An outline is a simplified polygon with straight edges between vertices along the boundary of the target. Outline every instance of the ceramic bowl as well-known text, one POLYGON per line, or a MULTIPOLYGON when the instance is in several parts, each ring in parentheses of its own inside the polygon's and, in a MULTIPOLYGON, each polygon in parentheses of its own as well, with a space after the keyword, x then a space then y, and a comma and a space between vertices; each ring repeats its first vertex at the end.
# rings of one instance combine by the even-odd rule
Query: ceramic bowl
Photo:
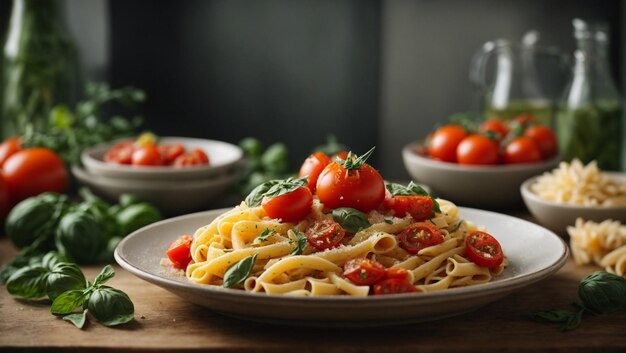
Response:
MULTIPOLYGON (((609 219, 616 220, 626 224, 626 206, 605 207, 595 206, 581 206, 564 204, 548 201, 543 199, 531 191, 531 187, 537 180, 538 176, 527 179, 521 186, 520 190, 525 204, 532 215, 536 218, 539 223, 561 235, 565 235, 567 227, 575 224, 576 218, 580 217, 584 219, 599 222, 609 219)), ((626 173, 620 173, 604 172, 618 182, 626 183, 626 173)))
POLYGON ((168 166, 141 167, 106 163, 103 159, 104 155, 117 141, 96 146, 85 150, 81 155, 81 160, 86 172, 95 175, 110 178, 145 180, 195 180, 212 177, 221 174, 230 172, 234 169, 238 169, 239 165, 243 160, 243 151, 238 146, 226 142, 204 139, 180 137, 161 137, 160 142, 173 144, 180 143, 187 149, 200 148, 209 156, 210 166, 196 166, 188 168, 176 168, 168 166))
POLYGON ((514 207, 523 204, 519 190, 521 184, 526 180, 531 177, 552 169, 558 165, 559 157, 538 163, 488 166, 468 166, 438 161, 421 155, 416 152, 420 145, 416 143, 411 143, 404 147, 402 152, 404 164, 410 176, 416 181, 428 185, 437 196, 451 201, 459 205, 493 209, 514 207))

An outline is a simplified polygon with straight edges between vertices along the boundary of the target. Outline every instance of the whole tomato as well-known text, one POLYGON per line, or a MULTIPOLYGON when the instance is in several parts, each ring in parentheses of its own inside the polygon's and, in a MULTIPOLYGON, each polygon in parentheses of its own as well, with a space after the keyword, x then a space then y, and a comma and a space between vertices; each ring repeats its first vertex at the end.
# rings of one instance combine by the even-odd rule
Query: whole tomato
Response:
POLYGON ((64 163, 58 155, 52 151, 46 148, 32 148, 20 151, 12 155, 5 163, 3 167, 7 185, 10 193, 12 202, 16 203, 26 198, 50 191, 59 192, 63 192, 66 188, 68 184, 68 173, 64 163))
POLYGON ((158 148, 154 145, 146 145, 136 149, 132 154, 131 161, 132 165, 137 166, 159 166, 163 164, 158 148))
POLYGON ((499 160, 498 149, 498 144, 494 141, 485 136, 476 134, 464 138, 458 146, 456 153, 459 164, 474 165, 488 165, 497 164, 499 160))
POLYGON ((21 137, 13 137, 9 138, 0 144, 0 167, 2 167, 8 158, 17 152, 21 150, 21 137))
POLYGON ((509 129, 504 121, 500 119, 496 118, 492 118, 481 123, 479 128, 480 132, 485 133, 491 132, 497 134, 497 140, 500 141, 509 134, 509 129))
POLYGON ((447 162, 457 162, 457 147, 459 144, 467 135, 466 131, 460 125, 445 125, 436 130, 432 135, 427 148, 429 156, 435 159, 447 162))
POLYGON ((518 137, 513 140, 505 147, 504 156, 504 160, 506 164, 529 163, 537 162, 541 160, 541 153, 539 148, 533 139, 522 136, 523 137, 518 137))
POLYGON ((558 151, 557 140, 554 132, 549 128, 545 126, 541 125, 535 125, 525 129, 524 136, 530 138, 535 141, 539 148, 541 155, 542 159, 548 159, 556 155, 558 151))
POLYGON ((275 196, 267 196, 262 199, 262 207, 269 217, 277 219, 281 219, 282 222, 297 222, 305 218, 310 213, 313 200, 312 192, 302 182, 302 186, 292 183, 293 185, 292 190, 285 193, 280 193, 275 196))
POLYGON ((4 173, 0 171, 0 222, 3 221, 9 212, 11 207, 11 202, 10 195, 8 190, 8 186, 5 179, 4 173))
POLYGON ((319 176, 322 171, 327 165, 331 163, 331 159, 323 152, 316 152, 307 157, 303 163, 299 171, 299 177, 308 176, 307 187, 313 192, 315 191, 315 187, 319 176))

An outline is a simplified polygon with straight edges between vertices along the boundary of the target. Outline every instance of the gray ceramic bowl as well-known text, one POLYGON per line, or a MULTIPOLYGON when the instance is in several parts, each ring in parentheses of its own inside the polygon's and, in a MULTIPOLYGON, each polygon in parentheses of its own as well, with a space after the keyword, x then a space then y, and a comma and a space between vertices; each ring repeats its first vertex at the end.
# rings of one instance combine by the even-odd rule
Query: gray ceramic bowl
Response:
POLYGON ((485 166, 468 166, 438 161, 421 155, 416 152, 420 145, 416 143, 411 143, 404 147, 402 152, 404 164, 409 174, 415 181, 428 185, 436 195, 462 206, 471 206, 490 209, 497 209, 516 206, 522 204, 519 187, 528 178, 552 169, 558 165, 559 157, 538 163, 509 165, 485 166))
MULTIPOLYGON (((531 191, 530 187, 534 184, 539 176, 535 176, 525 181, 520 188, 521 194, 526 205, 531 214, 543 225, 558 234, 565 235, 567 226, 574 226, 576 218, 580 217, 584 219, 599 222, 609 219, 617 220, 626 224, 626 206, 605 207, 582 206, 562 204, 544 200, 540 197, 531 191)), ((606 173, 615 180, 626 183, 626 173, 606 173)))

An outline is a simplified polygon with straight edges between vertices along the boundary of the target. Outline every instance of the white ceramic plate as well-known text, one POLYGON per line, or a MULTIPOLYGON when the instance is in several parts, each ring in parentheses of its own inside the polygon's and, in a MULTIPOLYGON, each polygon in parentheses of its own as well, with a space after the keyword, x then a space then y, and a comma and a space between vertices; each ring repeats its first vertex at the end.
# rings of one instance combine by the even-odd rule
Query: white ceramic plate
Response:
POLYGON ((509 265, 502 276, 487 284, 451 289, 439 292, 416 294, 415 293, 361 298, 342 297, 288 297, 251 293, 214 286, 191 284, 183 277, 168 276, 160 265, 168 244, 182 234, 193 234, 196 229, 207 224, 225 210, 217 210, 187 215, 159 222, 136 231, 124 239, 115 250, 115 258, 122 267, 140 278, 162 287, 191 302, 223 314, 250 320, 316 326, 374 326, 434 320, 467 312, 499 299, 514 291, 550 276, 565 264, 569 251, 563 240, 553 233, 538 225, 510 216, 468 208, 460 208, 460 216, 479 225, 485 225, 490 233, 498 238, 509 261, 509 265))

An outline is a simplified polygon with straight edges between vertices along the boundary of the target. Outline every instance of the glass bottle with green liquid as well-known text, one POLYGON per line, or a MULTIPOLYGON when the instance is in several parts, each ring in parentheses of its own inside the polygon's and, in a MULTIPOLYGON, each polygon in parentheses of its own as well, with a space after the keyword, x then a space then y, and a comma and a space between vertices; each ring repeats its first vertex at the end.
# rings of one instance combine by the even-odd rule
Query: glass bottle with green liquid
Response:
POLYGON ((609 39, 607 27, 603 25, 591 25, 579 19, 573 20, 574 34, 577 41, 577 49, 574 54, 574 61, 571 78, 559 107, 556 120, 556 125, 560 151, 563 159, 568 161, 574 158, 579 158, 585 164, 595 159, 602 170, 621 170, 622 118, 622 106, 620 97, 611 75, 608 57, 609 39))

